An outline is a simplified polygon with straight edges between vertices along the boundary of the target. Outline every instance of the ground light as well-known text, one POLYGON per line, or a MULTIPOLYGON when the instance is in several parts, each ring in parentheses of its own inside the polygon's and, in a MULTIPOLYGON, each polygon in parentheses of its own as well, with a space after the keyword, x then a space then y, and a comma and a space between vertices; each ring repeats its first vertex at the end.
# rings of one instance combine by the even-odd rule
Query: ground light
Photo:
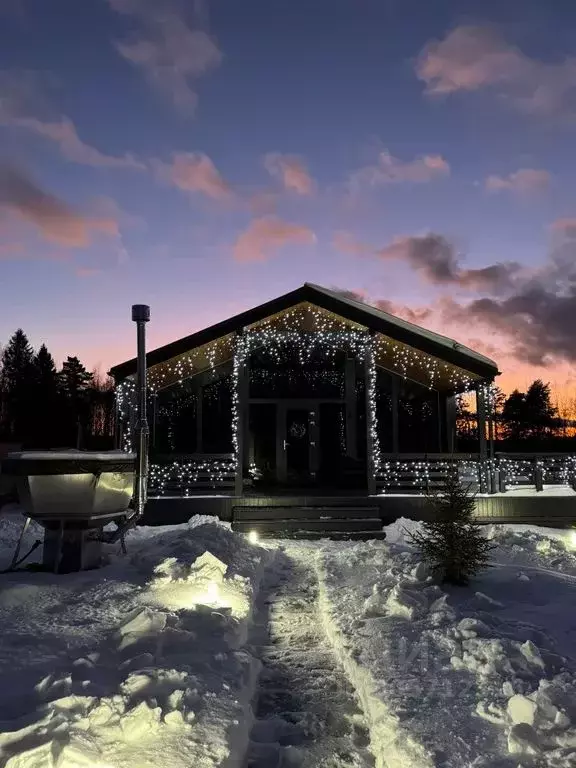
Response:
POLYGON ((259 535, 257 531, 255 530, 251 530, 248 534, 247 539, 248 537, 248 541, 252 544, 258 544, 259 542, 259 535))

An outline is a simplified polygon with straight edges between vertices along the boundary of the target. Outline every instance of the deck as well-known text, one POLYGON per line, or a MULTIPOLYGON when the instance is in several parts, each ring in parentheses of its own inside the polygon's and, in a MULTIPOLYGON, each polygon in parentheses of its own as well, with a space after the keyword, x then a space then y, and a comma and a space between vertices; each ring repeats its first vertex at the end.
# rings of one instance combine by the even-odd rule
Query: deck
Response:
MULTIPOLYGON (((204 493, 187 497, 177 496, 149 497, 144 522, 151 525, 162 525, 182 523, 197 514, 216 516, 224 521, 235 523, 240 519, 253 523, 248 527, 255 528, 260 521, 274 521, 327 519, 326 510, 334 518, 334 510, 339 510, 338 517, 342 519, 354 519, 356 510, 371 510, 371 516, 377 517, 383 526, 401 517, 419 520, 427 518, 426 497, 422 494, 348 495, 320 495, 308 493, 300 495, 255 495, 238 497, 233 495, 204 493)), ((476 518, 483 523, 516 523, 567 527, 576 524, 576 494, 566 487, 550 486, 537 493, 530 489, 518 489, 502 494, 476 496, 476 518)))

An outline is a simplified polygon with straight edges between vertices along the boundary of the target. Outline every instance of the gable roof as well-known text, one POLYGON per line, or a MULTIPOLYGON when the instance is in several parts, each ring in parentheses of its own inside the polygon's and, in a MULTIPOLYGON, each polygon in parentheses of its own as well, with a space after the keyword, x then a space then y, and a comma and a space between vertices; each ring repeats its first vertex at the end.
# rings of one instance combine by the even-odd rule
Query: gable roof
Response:
MULTIPOLYGON (((146 355, 148 368, 167 361, 197 347, 199 347, 303 302, 307 302, 393 339, 459 367, 478 376, 491 379, 499 373, 496 363, 490 359, 449 338, 427 330, 374 307, 318 285, 307 283, 300 287, 279 297, 204 329, 151 351, 146 355)), ((111 368, 109 373, 117 382, 136 372, 136 357, 111 368)))

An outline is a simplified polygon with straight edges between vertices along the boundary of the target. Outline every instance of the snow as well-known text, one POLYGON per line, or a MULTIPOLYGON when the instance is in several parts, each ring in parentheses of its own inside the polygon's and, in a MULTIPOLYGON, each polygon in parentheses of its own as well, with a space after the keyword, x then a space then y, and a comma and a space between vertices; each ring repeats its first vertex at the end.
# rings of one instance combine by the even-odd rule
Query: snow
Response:
MULTIPOLYGON (((520 525, 485 526, 485 534, 494 542, 493 564, 464 589, 437 585, 408 538, 421 524, 404 518, 387 527, 387 541, 349 542, 268 542, 259 547, 210 517, 197 516, 186 525, 136 529, 127 536, 128 556, 109 546, 104 568, 61 576, 27 570, 0 575, 0 765, 4 768, 240 768, 246 764, 259 768, 571 768, 576 766, 576 557, 575 531, 520 525)), ((0 513, 0 566, 8 565, 24 519, 15 506, 0 513)), ((25 552, 42 531, 31 526, 21 550, 25 552)))
MULTIPOLYGON (((252 723, 251 703, 259 667, 245 646, 254 601, 267 553, 212 519, 198 517, 181 526, 138 529, 127 536, 128 555, 122 558, 110 548, 108 565, 100 569, 62 576, 26 571, 2 575, 0 585, 0 680, 0 764, 6 768, 130 768, 240 766, 252 723)), ((14 510, 2 516, 2 561, 10 561, 12 545, 19 531, 14 510)))
POLYGON ((77 461, 80 459, 86 459, 104 462, 111 461, 116 464, 120 460, 130 463, 135 460, 136 454, 132 453, 128 453, 121 450, 114 450, 106 452, 91 452, 76 450, 71 450, 61 451, 56 450, 52 451, 29 451, 9 453, 7 458, 13 459, 32 460, 70 460, 77 461))
POLYGON ((435 584, 409 542, 408 533, 420 524, 402 519, 387 528, 388 541, 341 545, 325 544, 317 554, 316 568, 320 583, 322 622, 359 695, 368 721, 377 765, 402 768, 440 767, 508 768, 537 765, 546 768, 565 768, 576 766, 576 621, 570 609, 576 597, 576 560, 568 533, 527 526, 497 526, 487 532, 495 542, 494 563, 467 588, 445 588, 435 584))

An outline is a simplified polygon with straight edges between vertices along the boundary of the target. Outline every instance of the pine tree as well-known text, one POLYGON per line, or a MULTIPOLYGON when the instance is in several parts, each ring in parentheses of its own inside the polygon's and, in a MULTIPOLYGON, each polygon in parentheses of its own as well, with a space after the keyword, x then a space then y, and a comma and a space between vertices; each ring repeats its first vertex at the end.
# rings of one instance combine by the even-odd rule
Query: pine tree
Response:
POLYGON ((526 422, 532 436, 538 439, 542 439, 547 434, 556 426, 556 419, 557 413, 551 402, 550 384, 544 384, 542 380, 536 379, 530 386, 525 396, 524 402, 526 422))
POLYGON ((62 404, 60 380, 54 360, 44 343, 38 351, 33 361, 36 393, 34 406, 36 443, 40 448, 53 448, 60 445, 60 434, 59 414, 62 404))
POLYGON ((504 424, 505 432, 506 437, 513 440, 520 440, 526 438, 528 428, 526 416, 526 395, 516 389, 509 396, 505 402, 502 411, 502 420, 504 424))
POLYGON ((30 442, 34 429, 33 411, 34 395, 34 353, 26 335, 22 329, 18 329, 13 335, 4 349, 2 355, 2 365, 0 377, 0 388, 2 392, 3 406, 3 424, 4 430, 9 438, 26 444, 30 442))
POLYGON ((466 585, 470 577, 487 566, 492 545, 483 535, 481 525, 473 519, 474 498, 467 489, 462 487, 455 476, 451 476, 447 480, 444 494, 433 494, 428 497, 428 502, 432 516, 431 520, 422 523, 421 530, 410 534, 410 538, 420 552, 422 557, 443 582, 458 585, 466 585))
POLYGON ((88 372, 78 358, 68 356, 62 367, 59 376, 61 382, 64 405, 64 431, 66 438, 66 443, 78 447, 82 444, 84 435, 88 432, 90 413, 90 388, 92 380, 92 374, 88 372))

